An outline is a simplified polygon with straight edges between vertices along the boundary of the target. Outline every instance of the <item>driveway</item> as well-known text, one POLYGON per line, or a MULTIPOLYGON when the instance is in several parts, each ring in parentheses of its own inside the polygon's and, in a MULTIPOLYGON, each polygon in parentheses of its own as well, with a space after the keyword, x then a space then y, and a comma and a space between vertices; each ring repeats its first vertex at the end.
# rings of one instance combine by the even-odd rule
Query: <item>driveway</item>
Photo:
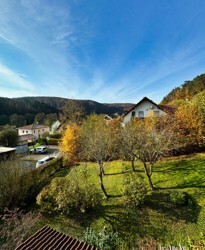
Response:
POLYGON ((33 169, 34 167, 35 169, 36 162, 41 159, 47 156, 53 155, 56 156, 59 154, 59 150, 58 146, 50 145, 52 146, 46 146, 48 147, 48 151, 47 153, 39 154, 29 154, 29 153, 25 156, 21 157, 20 159, 25 167, 33 169))

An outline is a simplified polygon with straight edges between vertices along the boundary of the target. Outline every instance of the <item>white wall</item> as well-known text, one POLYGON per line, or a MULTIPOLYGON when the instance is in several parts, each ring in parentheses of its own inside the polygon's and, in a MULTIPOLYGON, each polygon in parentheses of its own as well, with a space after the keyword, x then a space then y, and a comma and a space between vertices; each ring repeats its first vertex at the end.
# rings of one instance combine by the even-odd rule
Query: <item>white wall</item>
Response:
POLYGON ((32 134, 38 138, 41 135, 46 132, 48 132, 49 134, 50 129, 49 127, 45 127, 45 128, 30 130, 32 129, 18 129, 18 134, 19 136, 23 135, 32 134))
POLYGON ((138 105, 132 110, 127 114, 125 115, 123 119, 123 123, 125 123, 129 122, 132 116, 132 112, 134 111, 135 112, 135 116, 133 117, 140 118, 139 115, 139 111, 143 111, 144 113, 144 117, 148 117, 154 114, 152 113, 156 111, 160 112, 159 113, 159 117, 161 115, 167 114, 165 112, 160 109, 155 105, 154 105, 148 101, 146 100, 144 101, 138 105))

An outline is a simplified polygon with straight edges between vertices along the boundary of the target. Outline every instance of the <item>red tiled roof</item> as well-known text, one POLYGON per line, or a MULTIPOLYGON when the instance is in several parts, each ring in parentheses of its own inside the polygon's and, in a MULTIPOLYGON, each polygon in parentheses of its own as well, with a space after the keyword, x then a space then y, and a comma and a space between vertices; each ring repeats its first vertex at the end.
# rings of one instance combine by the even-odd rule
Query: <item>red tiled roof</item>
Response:
POLYGON ((96 247, 88 245, 87 243, 81 242, 78 240, 68 236, 49 227, 45 226, 24 242, 18 246, 15 250, 98 250, 96 247))

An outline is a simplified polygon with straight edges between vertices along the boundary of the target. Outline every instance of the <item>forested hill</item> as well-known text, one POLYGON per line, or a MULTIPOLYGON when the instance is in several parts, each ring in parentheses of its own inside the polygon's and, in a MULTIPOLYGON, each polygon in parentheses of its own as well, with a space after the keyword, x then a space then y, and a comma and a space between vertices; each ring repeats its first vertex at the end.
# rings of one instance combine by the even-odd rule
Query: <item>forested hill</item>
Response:
POLYGON ((205 74, 200 74, 202 75, 198 76, 192 80, 188 81, 187 81, 179 87, 175 88, 166 96, 164 98, 161 103, 162 104, 167 104, 172 103, 177 100, 191 100, 194 96, 203 91, 205 91, 205 74))
MULTIPOLYGON (((55 97, 32 97, 10 98, 6 98, 0 97, 0 115, 9 115, 13 114, 24 115, 27 113, 32 114, 43 113, 47 114, 52 113, 60 113, 62 108, 65 104, 67 102, 71 101, 70 99, 55 97)), ((103 104, 90 100, 75 100, 80 103, 81 103, 84 109, 87 114, 93 113, 102 114, 100 113, 108 114, 112 114, 117 112, 121 114, 122 113, 124 108, 134 105, 132 104, 124 104, 120 103, 119 106, 117 103, 113 104, 103 104)))

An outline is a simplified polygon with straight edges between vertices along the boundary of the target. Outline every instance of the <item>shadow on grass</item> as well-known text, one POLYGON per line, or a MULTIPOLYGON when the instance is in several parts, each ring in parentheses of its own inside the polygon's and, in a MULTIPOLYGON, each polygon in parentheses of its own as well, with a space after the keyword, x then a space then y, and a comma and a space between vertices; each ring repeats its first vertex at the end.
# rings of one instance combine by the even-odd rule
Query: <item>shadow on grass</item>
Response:
POLYGON ((169 191, 155 190, 150 196, 146 198, 145 202, 145 206, 150 208, 162 214, 164 214, 170 219, 174 222, 174 221, 178 222, 176 221, 182 220, 188 223, 196 223, 198 219, 198 216, 200 212, 201 208, 195 201, 195 200, 190 197, 189 196, 190 202, 190 204, 180 205, 175 205, 171 202, 170 197, 170 193, 169 191))
POLYGON ((130 172, 130 170, 127 170, 125 171, 113 173, 105 173, 105 176, 114 175, 118 175, 125 174, 130 172))

